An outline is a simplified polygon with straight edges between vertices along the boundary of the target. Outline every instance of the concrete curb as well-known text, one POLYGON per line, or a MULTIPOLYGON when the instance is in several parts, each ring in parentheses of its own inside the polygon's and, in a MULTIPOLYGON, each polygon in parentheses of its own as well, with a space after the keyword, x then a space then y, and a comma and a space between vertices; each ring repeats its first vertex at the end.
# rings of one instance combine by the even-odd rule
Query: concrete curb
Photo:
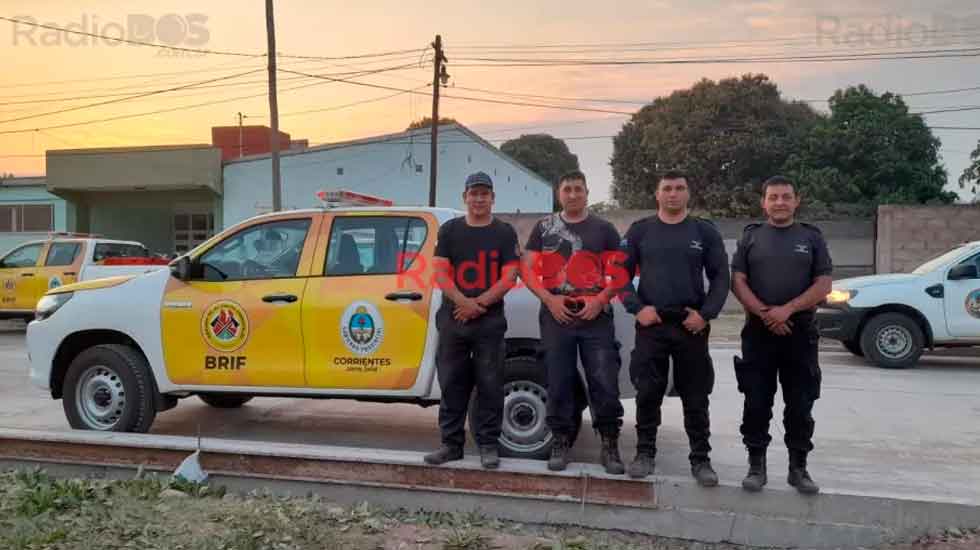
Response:
MULTIPOLYGON (((541 461, 504 459, 500 471, 482 471, 475 456, 434 469, 423 464, 422 453, 340 447, 252 442, 203 438, 200 443, 205 463, 241 464, 245 467, 213 472, 210 482, 241 492, 266 489, 276 494, 316 494, 345 505, 366 501, 390 509, 480 512, 493 517, 528 523, 568 524, 708 542, 730 542, 755 546, 804 547, 871 546, 885 542, 910 540, 932 530, 953 527, 970 528, 980 525, 980 506, 930 500, 904 495, 825 493, 807 498, 787 489, 769 488, 759 494, 748 494, 734 484, 702 489, 689 478, 658 476, 638 481, 607 474, 596 465, 574 463, 564 472, 550 473, 541 461), (614 494, 623 494, 624 501, 609 500, 614 494), (380 472, 377 478, 362 472, 380 472), (518 493, 503 487, 522 488, 518 493)), ((87 432, 43 432, 0 428, 0 467, 40 466, 57 475, 128 477, 141 465, 149 470, 171 472, 174 460, 198 449, 198 439, 189 437, 87 432), (65 454, 37 452, 46 446, 65 454), (128 455, 145 457, 139 460, 121 460, 128 455)))

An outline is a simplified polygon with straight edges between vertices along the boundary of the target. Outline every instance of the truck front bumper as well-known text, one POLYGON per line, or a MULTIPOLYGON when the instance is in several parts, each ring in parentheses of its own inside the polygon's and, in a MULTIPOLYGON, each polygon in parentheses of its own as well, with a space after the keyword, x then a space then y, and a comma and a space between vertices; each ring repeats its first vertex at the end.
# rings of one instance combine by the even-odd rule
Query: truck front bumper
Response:
POLYGON ((864 308, 855 308, 846 305, 838 307, 821 306, 817 311, 815 319, 821 337, 844 341, 856 341, 859 336, 859 328, 866 315, 868 310, 864 308))

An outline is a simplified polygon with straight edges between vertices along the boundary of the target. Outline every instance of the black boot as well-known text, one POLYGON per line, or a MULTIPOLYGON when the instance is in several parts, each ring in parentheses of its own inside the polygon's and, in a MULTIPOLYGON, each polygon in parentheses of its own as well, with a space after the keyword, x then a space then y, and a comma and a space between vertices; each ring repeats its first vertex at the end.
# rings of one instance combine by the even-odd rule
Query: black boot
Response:
POLYGON ((618 437, 614 436, 601 436, 602 446, 600 458, 601 465, 604 466, 607 473, 615 475, 621 475, 626 471, 619 452, 618 445, 618 437))
POLYGON ((693 477, 697 480, 698 484, 704 487, 713 487, 718 485, 719 480, 717 474, 713 469, 709 459, 705 458, 698 460, 692 461, 691 470, 693 477))
POLYGON ((553 445, 551 449, 551 454, 548 463, 548 469, 554 471, 560 471, 565 470, 569 462, 568 454, 569 452, 569 438, 561 434, 555 434, 553 445))
POLYGON ((500 463, 498 447, 495 445, 480 446, 481 464, 484 469, 497 469, 500 463))
POLYGON ((806 468, 806 452, 791 450, 789 453, 789 464, 788 483, 796 488, 801 494, 817 494, 819 489, 810 476, 806 468))
POLYGON ((655 466, 655 451, 649 450, 642 450, 638 449, 634 460, 629 467, 629 477, 638 479, 646 477, 653 473, 655 466))
POLYGON ((750 450, 748 457, 749 467, 748 473, 742 482, 742 487, 746 490, 752 492, 759 492, 767 483, 767 475, 766 454, 765 450, 750 450))
POLYGON ((445 444, 437 450, 424 456, 424 461, 429 464, 434 465, 440 465, 450 461, 459 460, 463 458, 463 449, 460 447, 450 446, 445 444))

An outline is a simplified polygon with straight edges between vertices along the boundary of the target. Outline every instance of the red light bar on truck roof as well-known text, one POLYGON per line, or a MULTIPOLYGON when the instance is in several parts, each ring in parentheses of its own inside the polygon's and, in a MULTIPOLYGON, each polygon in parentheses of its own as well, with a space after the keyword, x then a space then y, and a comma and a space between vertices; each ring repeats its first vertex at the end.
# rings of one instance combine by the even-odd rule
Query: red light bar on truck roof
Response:
POLYGON ((379 197, 345 190, 336 190, 332 191, 320 191, 316 193, 317 198, 328 207, 349 206, 393 206, 393 201, 379 197))

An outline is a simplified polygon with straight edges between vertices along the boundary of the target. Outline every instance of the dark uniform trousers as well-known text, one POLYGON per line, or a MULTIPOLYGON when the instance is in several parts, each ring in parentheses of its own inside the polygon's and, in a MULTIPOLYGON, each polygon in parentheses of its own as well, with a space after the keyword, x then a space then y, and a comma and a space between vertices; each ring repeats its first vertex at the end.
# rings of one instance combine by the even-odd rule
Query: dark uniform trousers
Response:
POLYGON ((576 404, 576 383, 578 379, 577 361, 581 358, 594 419, 593 426, 601 435, 618 438, 624 412, 620 397, 618 380, 621 362, 615 336, 612 312, 604 312, 591 321, 576 320, 565 326, 557 322, 546 307, 542 306, 539 315, 545 362, 548 376, 548 395, 546 423, 553 433, 571 436, 576 424, 574 417, 581 410, 576 404))
POLYGON ((478 446, 497 445, 501 430, 504 395, 502 377, 507 322, 502 308, 462 324, 453 318, 451 307, 442 307, 437 314, 437 323, 439 338, 436 361, 438 378, 442 394, 439 411, 439 424, 443 444, 454 447, 463 447, 465 443, 465 427, 468 408, 472 392, 476 389, 475 412, 477 434, 473 434, 478 446))
POLYGON ((792 334, 781 336, 771 333, 760 318, 750 315, 741 333, 743 358, 735 357, 735 371, 739 391, 744 394, 744 405, 741 429, 744 444, 749 451, 764 451, 771 441, 769 428, 778 380, 781 385, 785 405, 784 412, 785 444, 789 450, 807 453, 813 449, 814 420, 811 413, 814 402, 820 397, 821 374, 818 362, 818 335, 812 313, 805 312, 791 316, 792 334))
POLYGON ((715 373, 708 349, 709 324, 700 334, 693 334, 682 326, 683 315, 669 315, 665 312, 660 314, 664 322, 646 327, 636 324, 636 338, 630 364, 630 377, 636 389, 638 451, 655 454, 657 432, 661 422, 661 405, 667 389, 670 359, 674 361, 674 385, 682 401, 685 428, 690 444, 689 458, 692 463, 707 459, 711 449, 710 444, 709 396, 713 389, 715 373))

